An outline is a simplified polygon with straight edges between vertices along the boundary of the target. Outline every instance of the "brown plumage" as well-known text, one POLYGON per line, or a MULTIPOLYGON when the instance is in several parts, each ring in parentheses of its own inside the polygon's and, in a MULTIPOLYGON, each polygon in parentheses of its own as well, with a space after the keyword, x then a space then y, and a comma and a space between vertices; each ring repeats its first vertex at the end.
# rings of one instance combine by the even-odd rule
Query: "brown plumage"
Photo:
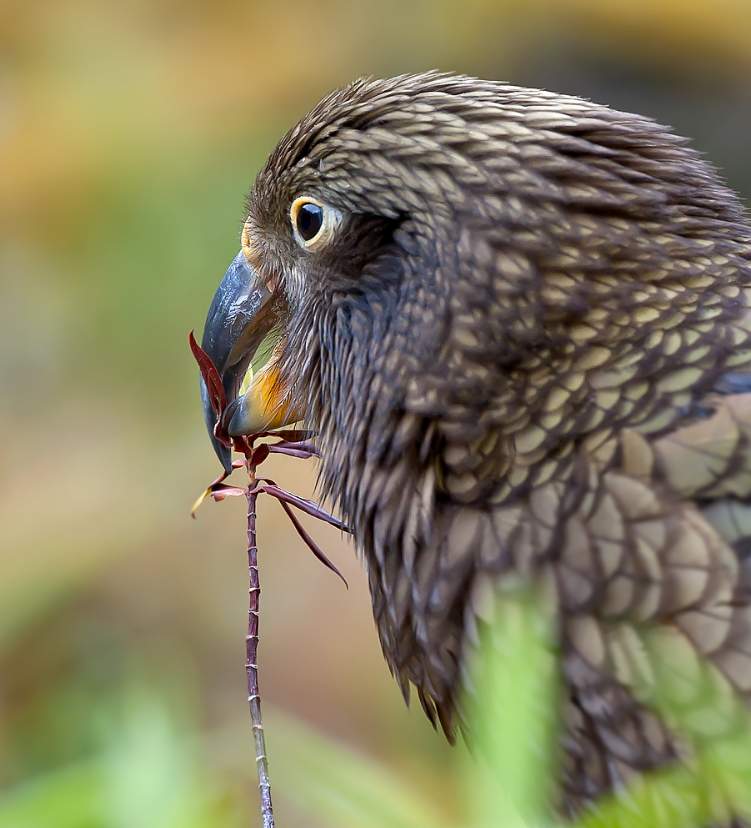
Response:
POLYGON ((465 661, 489 592, 505 580, 529 579, 544 584, 558 621, 565 688, 561 808, 570 813, 642 772, 675 760, 683 748, 639 698, 644 664, 641 630, 656 627, 676 646, 713 663, 732 693, 751 702, 751 348, 751 230, 737 198, 687 143, 646 118, 567 96, 462 77, 430 74, 357 82, 325 99, 284 137, 257 178, 249 199, 243 250, 270 288, 280 345, 274 360, 284 392, 318 434, 322 454, 321 491, 336 500, 366 562, 376 622, 386 661, 407 697, 412 683, 429 717, 453 735, 465 661), (332 217, 324 239, 309 246, 291 226, 290 204, 308 196, 332 217))

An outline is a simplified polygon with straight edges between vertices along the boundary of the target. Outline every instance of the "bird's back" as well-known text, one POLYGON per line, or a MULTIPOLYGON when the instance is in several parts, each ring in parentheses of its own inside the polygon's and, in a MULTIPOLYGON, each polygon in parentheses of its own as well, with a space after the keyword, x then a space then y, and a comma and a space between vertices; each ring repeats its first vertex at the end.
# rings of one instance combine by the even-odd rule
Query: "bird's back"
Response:
MULTIPOLYGON (((438 144, 443 127, 466 137, 460 147, 473 192, 456 206, 450 262, 440 260, 429 290, 406 291, 399 313, 412 320, 429 313, 440 322, 427 331, 420 351, 409 329, 395 344, 420 367, 408 377, 398 408, 388 409, 368 456, 351 509, 367 559, 376 620, 387 661, 405 690, 412 681, 429 716, 452 732, 467 655, 485 618, 489 594, 506 578, 539 580, 557 612, 565 678, 562 809, 573 814, 597 797, 687 754, 675 722, 658 717, 649 698, 661 668, 670 663, 676 676, 711 665, 727 698, 751 702, 751 610, 749 603, 751 516, 751 231, 739 202, 703 160, 681 140, 650 121, 571 98, 506 87, 481 87, 476 98, 450 104, 429 138, 438 144), (451 303, 443 315, 436 305, 444 284, 451 303)), ((432 116, 426 104, 415 116, 410 140, 432 116)), ((687 681, 687 702, 701 703, 700 682, 687 681)), ((718 716, 716 739, 734 721, 718 716)))

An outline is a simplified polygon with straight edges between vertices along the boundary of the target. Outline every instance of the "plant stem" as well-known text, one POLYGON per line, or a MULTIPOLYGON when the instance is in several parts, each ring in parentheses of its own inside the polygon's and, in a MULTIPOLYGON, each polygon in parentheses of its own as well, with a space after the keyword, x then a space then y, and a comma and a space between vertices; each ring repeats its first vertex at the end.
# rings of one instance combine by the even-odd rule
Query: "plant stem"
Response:
POLYGON ((257 772, 259 786, 262 822, 263 828, 274 828, 274 820, 264 733, 262 718, 258 678, 257 655, 259 635, 260 584, 258 568, 256 534, 256 492, 255 467, 249 459, 248 468, 250 479, 246 494, 248 505, 247 522, 249 593, 248 628, 246 639, 246 667, 248 698, 255 749, 257 772))

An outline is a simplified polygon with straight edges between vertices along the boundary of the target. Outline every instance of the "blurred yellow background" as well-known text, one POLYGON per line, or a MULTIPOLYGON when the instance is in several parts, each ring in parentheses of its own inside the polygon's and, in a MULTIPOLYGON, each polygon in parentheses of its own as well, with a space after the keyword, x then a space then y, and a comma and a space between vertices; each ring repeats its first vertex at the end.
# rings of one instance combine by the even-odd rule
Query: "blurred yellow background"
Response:
MULTIPOLYGON (((115 826, 254 825, 256 794, 243 665, 247 599, 243 501, 204 505, 196 523, 188 517, 190 503, 218 469, 202 423, 195 366, 187 349, 187 331, 199 331, 216 283, 238 247, 244 196, 265 156, 288 127, 330 89, 363 74, 384 75, 437 67, 572 93, 653 116, 689 136, 748 200, 751 195, 751 8, 750 0, 490 0, 359 3, 141 0, 25 3, 0 3, 0 486, 0 828, 109 828, 115 826)), ((261 501, 259 528, 262 585, 261 682, 268 717, 278 709, 380 761, 450 809, 451 752, 416 711, 407 711, 381 660, 363 574, 350 546, 333 531, 314 525, 311 530, 351 582, 349 592, 315 561, 288 528, 274 502, 261 501)), ((293 797, 271 724, 268 736, 278 824, 286 828, 318 824, 293 797)), ((274 459, 274 477, 299 494, 311 495, 314 465, 274 459)))

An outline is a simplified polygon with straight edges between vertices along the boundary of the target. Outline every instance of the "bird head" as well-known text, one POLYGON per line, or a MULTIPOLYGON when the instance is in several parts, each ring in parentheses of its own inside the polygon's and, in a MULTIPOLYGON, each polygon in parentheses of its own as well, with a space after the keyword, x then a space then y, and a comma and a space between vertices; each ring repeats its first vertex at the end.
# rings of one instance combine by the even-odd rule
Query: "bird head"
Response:
MULTIPOLYGON (((682 404, 734 347, 730 327, 741 311, 738 262, 748 254, 748 233, 738 201, 686 143, 648 119, 572 97, 464 77, 429 73, 382 80, 361 80, 326 97, 281 140, 256 179, 248 199, 240 250, 221 282, 207 317, 203 346, 218 367, 230 402, 224 422, 230 435, 250 434, 302 419, 319 434, 324 456, 323 484, 352 513, 379 496, 378 470, 389 468, 391 488, 407 485, 406 468, 454 500, 467 503, 489 495, 498 500, 550 477, 571 460, 573 444, 604 446, 615 428, 628 425, 651 434, 667 426, 666 400, 682 404), (263 368, 246 378, 248 366, 264 341, 270 355, 263 368), (706 343, 707 326, 723 334, 706 343)), ((229 450, 212 438, 224 466, 229 466, 229 450)), ((213 434, 214 417, 204 390, 207 423, 213 434)))

